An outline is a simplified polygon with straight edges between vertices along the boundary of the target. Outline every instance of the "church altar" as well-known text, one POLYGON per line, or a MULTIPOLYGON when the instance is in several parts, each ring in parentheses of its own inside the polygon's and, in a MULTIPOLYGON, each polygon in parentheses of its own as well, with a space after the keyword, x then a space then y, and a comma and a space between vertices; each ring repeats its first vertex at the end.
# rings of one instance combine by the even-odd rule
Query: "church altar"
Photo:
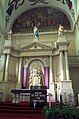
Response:
POLYGON ((11 90, 11 93, 19 94, 22 93, 28 93, 32 92, 28 89, 15 89, 11 90))
POLYGON ((12 103, 17 103, 26 101, 30 101, 30 94, 31 90, 27 89, 14 89, 12 90, 11 91, 11 92, 13 95, 12 103))
POLYGON ((46 86, 31 86, 31 90, 27 89, 15 89, 11 90, 12 95, 13 93, 13 98, 12 103, 27 102, 25 101, 32 102, 42 102, 40 103, 45 102, 47 102, 47 91, 46 86))

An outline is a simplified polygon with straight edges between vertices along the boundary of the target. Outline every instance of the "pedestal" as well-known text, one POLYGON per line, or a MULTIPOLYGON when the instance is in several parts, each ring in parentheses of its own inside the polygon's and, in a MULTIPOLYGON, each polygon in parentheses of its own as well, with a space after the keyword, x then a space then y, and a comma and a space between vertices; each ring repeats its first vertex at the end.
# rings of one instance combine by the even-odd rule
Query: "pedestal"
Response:
POLYGON ((63 42, 68 40, 66 40, 66 36, 65 35, 62 35, 58 37, 58 42, 62 42, 63 40, 63 42))
POLYGON ((61 102, 61 97, 62 99, 62 103, 71 105, 75 105, 74 99, 74 95, 72 87, 72 81, 70 79, 69 81, 63 80, 65 81, 61 81, 57 83, 57 97, 59 102, 61 102))
POLYGON ((4 80, 7 81, 8 79, 8 72, 5 72, 5 76, 4 80))
POLYGON ((47 96, 48 94, 47 98, 47 102, 49 102, 49 93, 51 95, 50 98, 51 102, 54 102, 55 100, 55 93, 54 86, 54 82, 50 82, 52 83, 49 83, 49 89, 47 89, 47 96))
POLYGON ((34 38, 34 42, 38 42, 39 40, 39 38, 34 38))

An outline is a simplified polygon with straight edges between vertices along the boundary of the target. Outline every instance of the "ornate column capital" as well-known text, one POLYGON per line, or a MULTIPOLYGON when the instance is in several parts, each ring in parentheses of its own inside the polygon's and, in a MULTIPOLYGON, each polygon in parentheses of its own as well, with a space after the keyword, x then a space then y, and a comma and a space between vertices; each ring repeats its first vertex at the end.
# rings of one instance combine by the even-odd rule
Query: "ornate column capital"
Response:
POLYGON ((59 50, 60 51, 65 51, 66 50, 67 51, 68 50, 69 42, 67 41, 64 41, 60 42, 56 42, 57 46, 57 47, 59 50))

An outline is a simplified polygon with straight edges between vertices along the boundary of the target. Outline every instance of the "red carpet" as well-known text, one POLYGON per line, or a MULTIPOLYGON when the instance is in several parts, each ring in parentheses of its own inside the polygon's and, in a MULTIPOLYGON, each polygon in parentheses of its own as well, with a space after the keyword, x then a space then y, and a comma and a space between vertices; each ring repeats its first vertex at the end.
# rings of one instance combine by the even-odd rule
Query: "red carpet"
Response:
MULTIPOLYGON (((7 102, 0 102, 0 119, 44 119, 44 116, 42 114, 42 109, 34 109, 30 107, 30 103, 28 102, 17 103, 7 102)), ((52 102, 52 106, 54 104, 58 104, 58 102, 52 102)), ((47 104, 48 106, 48 103, 47 104)))
POLYGON ((18 103, 4 102, 0 102, 0 119, 44 119, 44 116, 42 114, 42 109, 31 109, 30 107, 30 103, 26 102, 22 103, 18 103))

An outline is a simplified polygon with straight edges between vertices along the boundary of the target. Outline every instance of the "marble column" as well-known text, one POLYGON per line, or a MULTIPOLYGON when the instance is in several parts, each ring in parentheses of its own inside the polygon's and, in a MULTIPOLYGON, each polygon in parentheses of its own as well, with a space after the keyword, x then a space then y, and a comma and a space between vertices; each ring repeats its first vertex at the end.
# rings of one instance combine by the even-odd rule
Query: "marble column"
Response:
POLYGON ((48 82, 52 83, 53 81, 53 73, 52 62, 52 56, 50 56, 50 81, 48 82))
POLYGON ((6 61, 5 74, 4 82, 5 81, 9 80, 8 79, 8 74, 9 62, 10 55, 8 54, 7 53, 6 61))
POLYGON ((69 78, 69 72, 68 59, 68 53, 69 52, 65 51, 65 61, 66 73, 66 79, 68 82, 69 78))
POLYGON ((63 62, 63 51, 60 51, 60 72, 61 72, 60 76, 60 80, 63 81, 64 79, 64 75, 63 62))
POLYGON ((19 66, 18 79, 18 83, 21 83, 21 75, 22 71, 21 73, 22 67, 22 58, 20 58, 19 62, 19 66))
MULTIPOLYGON (((55 101, 55 90, 54 86, 53 73, 53 65, 52 56, 50 56, 50 69, 49 76, 50 74, 49 81, 49 87, 48 94, 51 94, 51 100, 52 102, 55 101)), ((49 95, 47 98, 48 102, 49 100, 49 95)))

